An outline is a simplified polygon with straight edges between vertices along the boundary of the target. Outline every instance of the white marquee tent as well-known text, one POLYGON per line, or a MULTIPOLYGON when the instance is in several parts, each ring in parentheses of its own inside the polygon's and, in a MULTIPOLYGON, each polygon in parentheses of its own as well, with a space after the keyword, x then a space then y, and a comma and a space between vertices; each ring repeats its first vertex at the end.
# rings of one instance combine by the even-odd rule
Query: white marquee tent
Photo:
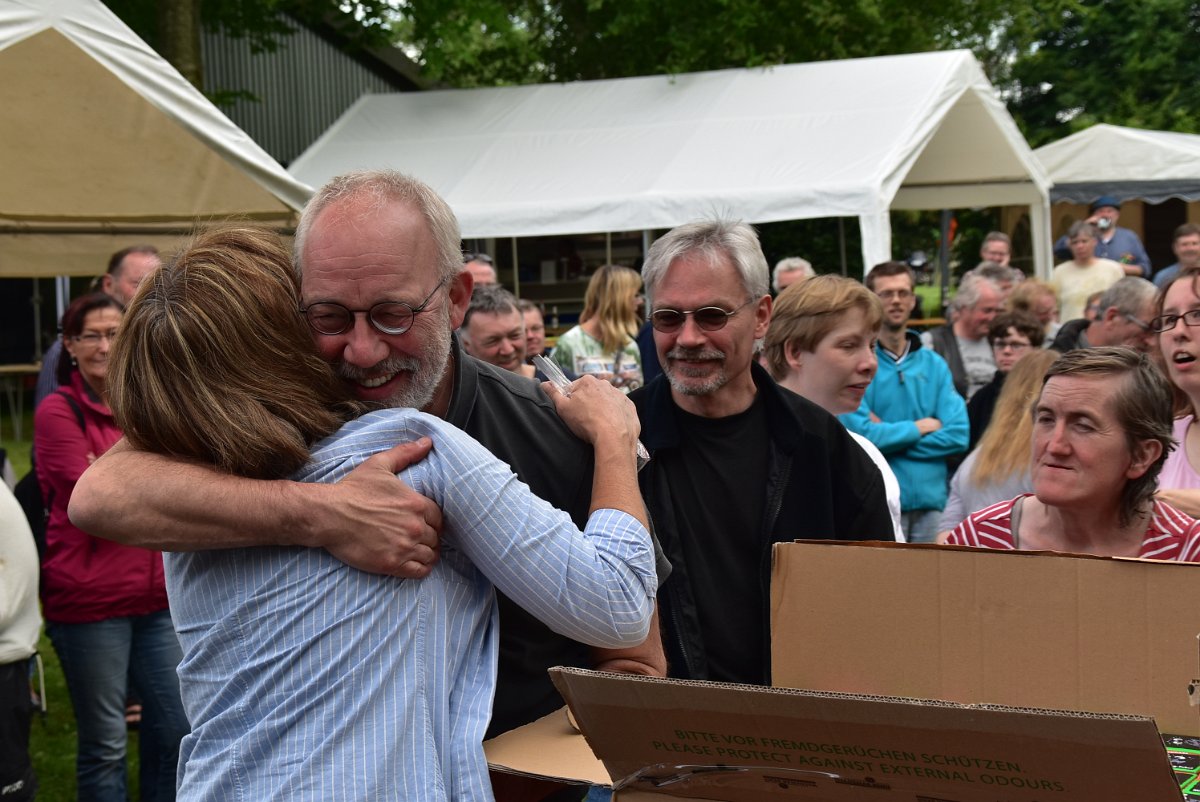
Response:
POLYGON ((1048 180, 973 56, 967 51, 945 52, 574 83, 368 96, 359 100, 289 168, 295 178, 314 186, 348 170, 388 166, 416 175, 434 186, 453 206, 467 239, 666 228, 716 212, 758 222, 837 216, 859 217, 866 265, 891 258, 889 210, 1029 205, 1037 269, 1049 270, 1048 180))
POLYGON ((0 0, 0 237, 0 276, 93 275, 103 272, 109 253, 134 241, 172 241, 196 223, 233 216, 286 226, 311 194, 97 0, 0 0))
POLYGON ((1035 150, 1035 155, 1053 181, 1052 200, 1088 204, 1100 195, 1113 195, 1123 199, 1139 199, 1151 203, 1159 203, 1173 197, 1188 201, 1200 201, 1200 135, 1139 129, 1103 124, 1098 124, 1035 150))

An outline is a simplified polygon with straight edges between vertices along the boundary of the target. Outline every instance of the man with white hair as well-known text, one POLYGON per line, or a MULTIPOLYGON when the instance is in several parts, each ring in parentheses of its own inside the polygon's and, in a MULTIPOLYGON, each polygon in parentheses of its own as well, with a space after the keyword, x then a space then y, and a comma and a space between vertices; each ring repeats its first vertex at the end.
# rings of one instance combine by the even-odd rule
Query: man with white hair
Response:
POLYGON ((651 304, 654 343, 665 374, 631 394, 642 424, 642 439, 653 457, 639 475, 644 498, 673 571, 658 593, 672 676, 758 684, 770 684, 769 571, 771 544, 796 539, 895 539, 880 472, 832 414, 779 385, 753 360, 754 342, 766 335, 772 312, 767 265, 753 228, 741 223, 713 219, 680 226, 653 243, 641 272, 651 304))
POLYGON ((922 344, 942 356, 950 369, 956 391, 967 401, 977 391, 991 381, 995 372, 994 356, 987 340, 987 333, 993 319, 1003 308, 1003 291, 995 282, 980 275, 967 274, 963 279, 950 305, 950 315, 952 322, 923 333, 921 337, 922 344))
POLYGON ((473 276, 475 286, 497 284, 497 276, 492 259, 488 254, 480 252, 464 254, 464 268, 473 276))
POLYGON ((1155 337, 1149 322, 1156 316, 1157 288, 1149 281, 1139 277, 1127 276, 1118 281, 1102 294, 1097 304, 1100 311, 1094 320, 1081 318, 1064 323, 1050 347, 1062 353, 1079 348, 1109 346, 1123 346, 1147 353, 1154 347, 1155 337))
POLYGON ((803 281, 814 276, 815 272, 810 262, 800 257, 788 257, 778 261, 774 268, 772 285, 776 295, 789 286, 803 281))

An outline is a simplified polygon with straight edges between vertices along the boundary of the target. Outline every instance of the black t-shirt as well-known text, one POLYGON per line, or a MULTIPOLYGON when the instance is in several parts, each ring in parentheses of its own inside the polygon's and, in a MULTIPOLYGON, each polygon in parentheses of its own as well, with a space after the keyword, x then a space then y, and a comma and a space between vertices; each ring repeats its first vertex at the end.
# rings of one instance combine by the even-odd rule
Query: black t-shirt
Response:
POLYGON ((668 479, 683 553, 704 638, 710 678, 718 681, 759 683, 764 674, 762 610, 766 607, 762 580, 764 492, 767 480, 769 444, 766 410, 761 394, 757 394, 754 402, 744 413, 711 420, 675 409, 681 447, 662 456, 671 462, 662 466, 668 479))

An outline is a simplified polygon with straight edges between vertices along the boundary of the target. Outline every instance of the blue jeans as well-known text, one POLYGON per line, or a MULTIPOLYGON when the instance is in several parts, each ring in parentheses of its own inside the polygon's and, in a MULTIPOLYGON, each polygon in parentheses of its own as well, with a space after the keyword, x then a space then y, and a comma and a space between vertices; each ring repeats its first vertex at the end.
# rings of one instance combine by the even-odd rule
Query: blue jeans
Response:
POLYGON ((935 542, 941 515, 941 510, 914 510, 902 512, 901 519, 902 528, 909 543, 930 543, 935 542))
POLYGON ((144 706, 139 739, 141 799, 145 802, 167 802, 174 801, 180 741, 190 730, 182 704, 176 671, 182 655, 168 610, 141 616, 117 618, 82 624, 47 623, 46 628, 62 666, 76 716, 78 734, 77 779, 79 802, 126 802, 126 733, 125 712, 127 677, 131 678, 144 706))

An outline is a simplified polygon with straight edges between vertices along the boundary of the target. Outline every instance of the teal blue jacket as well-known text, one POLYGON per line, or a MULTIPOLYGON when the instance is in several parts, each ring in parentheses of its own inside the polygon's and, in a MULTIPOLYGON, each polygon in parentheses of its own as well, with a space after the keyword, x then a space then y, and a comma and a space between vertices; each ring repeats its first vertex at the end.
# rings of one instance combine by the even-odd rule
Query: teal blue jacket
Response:
POLYGON ((965 403, 955 389, 949 368, 943 358, 931 350, 922 348, 918 335, 909 330, 907 337, 910 349, 898 361, 881 346, 877 346, 878 370, 858 410, 838 416, 848 429, 865 436, 884 454, 900 485, 902 511, 943 510, 948 496, 947 458, 964 453, 969 443, 969 426, 965 403), (937 418, 943 424, 941 429, 922 437, 914 421, 927 417, 937 418), (871 421, 872 412, 881 422, 871 421))

